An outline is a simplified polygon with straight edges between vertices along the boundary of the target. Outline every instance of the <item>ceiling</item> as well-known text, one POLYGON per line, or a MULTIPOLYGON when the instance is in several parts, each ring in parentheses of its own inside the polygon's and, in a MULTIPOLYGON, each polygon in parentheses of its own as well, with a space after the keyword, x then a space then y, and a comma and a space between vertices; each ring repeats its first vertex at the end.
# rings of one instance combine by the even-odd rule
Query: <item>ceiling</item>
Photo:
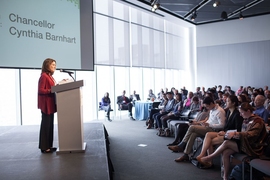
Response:
MULTIPOLYGON (((241 11, 244 18, 262 15, 266 14, 270 14, 270 0, 217 0, 221 3, 217 7, 213 7, 213 3, 217 1, 214 0, 137 0, 144 4, 149 5, 149 9, 151 9, 151 4, 159 3, 160 7, 156 11, 155 13, 162 11, 173 15, 184 20, 197 25, 216 22, 227 20, 238 19, 241 11), (224 10, 227 14, 227 19, 221 18, 221 14, 224 10), (193 22, 191 18, 194 14, 195 11, 197 16, 193 22)), ((270 21, 266 23, 270 23, 270 21)))

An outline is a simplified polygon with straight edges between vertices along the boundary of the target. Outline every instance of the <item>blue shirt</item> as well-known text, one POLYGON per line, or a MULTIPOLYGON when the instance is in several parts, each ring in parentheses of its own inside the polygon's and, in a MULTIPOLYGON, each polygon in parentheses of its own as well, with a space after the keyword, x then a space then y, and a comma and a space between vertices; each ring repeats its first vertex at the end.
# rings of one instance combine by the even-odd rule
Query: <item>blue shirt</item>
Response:
POLYGON ((268 118, 269 114, 267 110, 267 108, 266 110, 264 106, 262 106, 258 108, 254 111, 254 115, 255 114, 259 116, 263 119, 265 123, 268 123, 268 118))

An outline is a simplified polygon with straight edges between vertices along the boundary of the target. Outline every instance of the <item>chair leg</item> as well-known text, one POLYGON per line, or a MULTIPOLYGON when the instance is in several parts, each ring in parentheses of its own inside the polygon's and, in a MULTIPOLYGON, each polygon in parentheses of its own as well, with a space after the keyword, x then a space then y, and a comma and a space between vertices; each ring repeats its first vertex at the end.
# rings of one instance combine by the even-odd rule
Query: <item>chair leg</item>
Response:
POLYGON ((245 161, 242 161, 242 180, 244 180, 245 172, 244 173, 245 167, 244 169, 245 161))
POLYGON ((250 180, 252 180, 252 166, 250 164, 250 180))

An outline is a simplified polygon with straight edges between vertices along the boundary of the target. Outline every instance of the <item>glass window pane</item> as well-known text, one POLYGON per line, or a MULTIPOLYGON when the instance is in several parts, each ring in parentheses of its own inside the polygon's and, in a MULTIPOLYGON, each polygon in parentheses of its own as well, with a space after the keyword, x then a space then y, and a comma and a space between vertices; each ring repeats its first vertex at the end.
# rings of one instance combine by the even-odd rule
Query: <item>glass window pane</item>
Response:
POLYGON ((84 85, 82 88, 83 106, 83 122, 88 122, 97 119, 97 108, 98 102, 96 98, 96 89, 95 72, 93 71, 77 71, 76 74, 76 80, 82 80, 84 81, 84 85))
POLYGON ((2 85, 0 89, 0 97, 1 101, 0 106, 0 126, 20 125, 20 118, 21 120, 20 113, 20 94, 19 89, 20 91, 19 84, 19 70, 15 69, 0 69, 0 80, 2 85))
POLYGON ((113 35, 114 39, 113 43, 114 49, 114 65, 130 66, 128 65, 130 65, 129 48, 130 50, 129 41, 129 24, 125 22, 117 20, 113 20, 113 28, 114 26, 113 35))
POLYGON ((145 98, 147 98, 149 90, 152 89, 154 94, 156 95, 158 93, 154 91, 154 86, 155 88, 154 84, 155 80, 153 69, 149 68, 143 68, 143 78, 144 76, 143 81, 143 89, 145 96, 145 98))
POLYGON ((129 68, 123 67, 115 67, 115 97, 122 95, 123 90, 126 90, 126 95, 129 96, 130 94, 129 84, 130 80, 129 75, 129 68))
POLYGON ((22 69, 21 72, 21 85, 22 105, 22 124, 25 125, 36 125, 40 124, 41 120, 41 113, 40 108, 39 110, 37 106, 38 100, 37 102, 38 90, 38 82, 40 77, 41 71, 42 70, 26 70, 22 69))
POLYGON ((95 15, 95 56, 95 64, 113 64, 113 62, 110 63, 110 52, 109 47, 110 49, 109 42, 110 38, 109 31, 109 18, 107 17, 96 14, 95 15))
MULTIPOLYGON (((113 70, 114 70, 112 66, 97 66, 96 70, 97 76, 97 101, 101 103, 101 99, 105 96, 103 95, 108 91, 111 102, 111 107, 114 111, 117 109, 115 99, 114 93, 115 95, 114 88, 114 75, 113 70)), ((100 112, 98 112, 98 118, 100 119, 104 119, 104 111, 100 112)), ((112 116, 113 112, 112 114, 111 112, 111 118, 112 116)))
POLYGON ((112 1, 104 0, 95 0, 94 3, 94 11, 100 13, 104 14, 109 15, 109 3, 112 1))
POLYGON ((141 100, 145 100, 146 98, 144 97, 146 97, 143 90, 143 85, 142 80, 143 82, 142 72, 142 68, 130 68, 130 83, 131 81, 130 86, 131 93, 130 91, 131 95, 135 89, 136 93, 140 95, 141 100))
POLYGON ((113 17, 125 20, 128 20, 129 19, 128 12, 128 6, 127 6, 116 1, 113 1, 113 17))
POLYGON ((165 82, 164 73, 164 69, 154 69, 154 74, 155 80, 154 78, 155 82, 154 80, 155 88, 153 90, 156 94, 157 95, 160 91, 160 90, 162 87, 165 92, 165 82))

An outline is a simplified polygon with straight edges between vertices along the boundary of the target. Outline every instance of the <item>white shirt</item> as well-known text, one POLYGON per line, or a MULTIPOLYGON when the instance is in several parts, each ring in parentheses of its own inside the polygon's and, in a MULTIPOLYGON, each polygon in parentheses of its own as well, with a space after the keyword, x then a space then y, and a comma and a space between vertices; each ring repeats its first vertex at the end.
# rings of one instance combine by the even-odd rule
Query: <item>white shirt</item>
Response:
POLYGON ((226 117, 224 109, 222 109, 217 103, 214 108, 211 111, 210 109, 209 118, 206 122, 210 125, 208 126, 216 130, 222 130, 224 128, 225 124, 226 117))

